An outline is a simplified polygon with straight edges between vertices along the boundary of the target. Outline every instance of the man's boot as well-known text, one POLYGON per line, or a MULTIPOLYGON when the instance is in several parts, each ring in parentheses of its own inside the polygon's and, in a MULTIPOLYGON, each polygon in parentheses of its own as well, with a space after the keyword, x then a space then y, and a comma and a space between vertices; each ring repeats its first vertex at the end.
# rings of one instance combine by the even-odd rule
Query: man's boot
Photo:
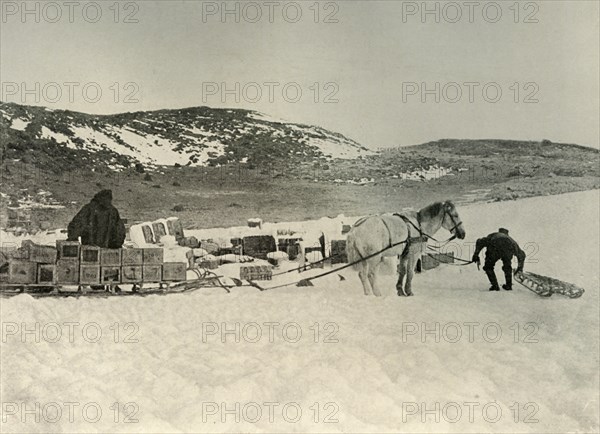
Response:
POLYGON ((494 271, 492 270, 485 270, 486 273, 491 284, 489 291, 499 291, 499 288, 497 279, 494 271))

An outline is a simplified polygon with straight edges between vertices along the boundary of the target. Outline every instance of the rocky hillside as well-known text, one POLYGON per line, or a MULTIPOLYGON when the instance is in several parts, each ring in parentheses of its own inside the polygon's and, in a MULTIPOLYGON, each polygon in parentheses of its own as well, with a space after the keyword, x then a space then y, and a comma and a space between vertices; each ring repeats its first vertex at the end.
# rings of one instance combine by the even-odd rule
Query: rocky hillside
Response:
POLYGON ((480 201, 498 201, 600 188, 600 152, 596 149, 544 140, 537 141, 444 139, 419 145, 374 152, 343 136, 320 128, 274 120, 253 111, 218 109, 204 107, 102 116, 0 103, 0 227, 6 227, 10 212, 31 210, 31 228, 49 228, 64 227, 81 206, 101 188, 113 188, 116 205, 130 222, 152 220, 160 216, 178 215, 187 227, 208 227, 243 224, 249 217, 261 217, 268 221, 312 219, 324 215, 360 215, 424 205, 431 201, 452 198, 458 204, 480 201))
POLYGON ((149 166, 217 166, 234 163, 241 163, 254 167, 277 164, 293 165, 326 161, 333 158, 353 158, 373 153, 351 139, 321 128, 275 120, 253 111, 199 107, 183 109, 128 113, 102 116, 9 103, 0 103, 0 137, 2 158, 23 159, 25 163, 60 169, 80 165, 121 169, 138 164, 149 166))

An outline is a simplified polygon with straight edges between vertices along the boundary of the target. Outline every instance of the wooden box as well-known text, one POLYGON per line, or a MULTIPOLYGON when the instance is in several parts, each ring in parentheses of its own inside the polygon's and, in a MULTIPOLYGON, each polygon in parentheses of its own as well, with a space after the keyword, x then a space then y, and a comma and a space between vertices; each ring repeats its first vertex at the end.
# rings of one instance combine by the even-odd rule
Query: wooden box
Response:
POLYGON ((56 279, 57 283, 66 284, 79 284, 79 261, 74 260, 70 259, 58 259, 56 267, 56 279))
POLYGON ((8 275, 9 283, 28 284, 36 284, 37 264, 29 261, 23 260, 9 260, 9 271, 8 275))
POLYGON ((164 252, 162 248, 144 248, 143 251, 143 264, 154 265, 158 265, 163 263, 164 259, 164 252))
POLYGON ((427 255, 422 255, 421 260, 421 270, 426 271, 424 270, 429 270, 435 268, 439 266, 440 262, 436 259, 427 255))
POLYGON ((117 267, 121 265, 121 255, 122 249, 104 249, 104 248, 100 250, 100 265, 104 267, 105 266, 110 266, 117 267))
POLYGON ((121 268, 121 280, 123 283, 127 282, 131 283, 142 282, 143 278, 143 265, 123 265, 121 268))
POLYGON ((28 246, 29 252, 29 261, 41 264, 55 264, 57 259, 57 249, 53 246, 46 246, 34 244, 33 243, 28 246))
POLYGON ((219 264, 218 260, 200 260, 198 263, 198 267, 200 268, 212 270, 218 268, 219 264))
POLYGON ((243 238, 243 251, 245 255, 251 256, 255 258, 267 259, 267 254, 277 250, 274 237, 269 235, 260 235, 256 236, 248 236, 243 238))
POLYGON ((152 228, 156 242, 159 242, 161 238, 167 234, 165 226, 162 222, 153 222, 152 224, 152 228))
POLYGON ((171 281, 175 282, 180 281, 186 281, 186 274, 187 264, 182 262, 167 262, 163 264, 162 275, 162 281, 171 281))
POLYGON ((85 246, 84 244, 81 248, 81 264, 96 265, 100 265, 100 248, 95 246, 85 246))
POLYGON ((331 264, 343 263, 347 263, 348 259, 346 249, 346 240, 332 240, 331 245, 331 264))
POLYGON ((100 284, 100 265, 80 265, 80 284, 100 284))
POLYGON ((144 282, 160 282, 162 278, 162 265, 143 265, 142 270, 142 277, 144 282))
POLYGON ((80 250, 81 246, 79 242, 75 241, 57 240, 58 259, 65 259, 74 260, 78 261, 80 257, 80 250))
POLYGON ((244 266, 240 267, 240 279, 245 280, 271 280, 272 276, 272 266, 259 265, 261 266, 244 266))
POLYGON ((121 282, 121 266, 102 266, 100 270, 101 280, 101 284, 112 284, 121 282))
POLYGON ((139 248, 130 248, 122 250, 122 265, 143 265, 143 249, 139 248))
POLYGON ((53 264, 38 264, 37 269, 37 284, 52 284, 56 283, 56 266, 53 264))
POLYGON ((143 235, 146 243, 149 244, 154 244, 155 242, 154 235, 150 226, 146 225, 143 225, 142 228, 143 235))
POLYGON ((184 238, 184 234, 182 225, 178 218, 171 218, 167 220, 167 224, 169 235, 171 235, 175 236, 175 239, 178 240, 182 238, 184 238))

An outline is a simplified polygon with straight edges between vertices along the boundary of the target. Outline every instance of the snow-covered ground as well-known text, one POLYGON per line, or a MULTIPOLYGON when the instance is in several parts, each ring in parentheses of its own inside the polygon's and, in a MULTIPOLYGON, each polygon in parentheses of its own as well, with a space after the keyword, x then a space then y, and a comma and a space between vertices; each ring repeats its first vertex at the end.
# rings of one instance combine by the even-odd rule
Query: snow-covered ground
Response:
MULTIPOLYGON (((530 256, 525 269, 576 283, 587 290, 581 299, 572 300, 556 295, 546 300, 517 285, 512 292, 489 293, 485 275, 474 266, 461 267, 443 266, 415 277, 413 298, 396 297, 391 267, 380 277, 384 297, 365 297, 355 271, 343 270, 344 282, 335 274, 314 282, 315 287, 288 287, 265 292, 242 286, 229 293, 215 289, 177 295, 99 299, 34 299, 27 295, 0 299, 2 319, 1 372, 2 432, 398 432, 599 432, 599 394, 599 191, 462 207, 458 209, 467 229, 467 243, 504 225, 530 256)), ((459 256, 468 257, 468 245, 461 242, 459 256)))

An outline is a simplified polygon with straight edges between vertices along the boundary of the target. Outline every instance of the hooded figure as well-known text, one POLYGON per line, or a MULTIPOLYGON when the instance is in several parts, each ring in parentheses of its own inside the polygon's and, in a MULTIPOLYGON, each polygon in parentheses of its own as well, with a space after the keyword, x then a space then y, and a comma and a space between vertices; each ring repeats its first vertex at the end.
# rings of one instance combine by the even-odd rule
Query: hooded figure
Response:
POLYGON ((88 245, 106 248, 118 248, 122 247, 126 234, 125 226, 119 215, 118 211, 112 204, 112 190, 102 190, 94 196, 92 200, 82 208, 68 225, 68 240, 76 242, 79 236, 83 245, 88 245))
POLYGON ((494 267, 498 260, 502 260, 503 265, 502 269, 504 272, 506 284, 502 286, 506 290, 512 290, 512 267, 511 263, 514 255, 518 260, 517 272, 522 272, 526 255, 524 251, 519 246, 517 242, 508 235, 509 231, 504 228, 500 228, 498 232, 490 234, 486 237, 477 240, 475 252, 472 258, 473 262, 479 263, 479 254, 482 249, 487 248, 486 252, 485 263, 483 268, 486 273, 491 284, 490 291, 499 291, 498 282, 495 274, 494 267))

